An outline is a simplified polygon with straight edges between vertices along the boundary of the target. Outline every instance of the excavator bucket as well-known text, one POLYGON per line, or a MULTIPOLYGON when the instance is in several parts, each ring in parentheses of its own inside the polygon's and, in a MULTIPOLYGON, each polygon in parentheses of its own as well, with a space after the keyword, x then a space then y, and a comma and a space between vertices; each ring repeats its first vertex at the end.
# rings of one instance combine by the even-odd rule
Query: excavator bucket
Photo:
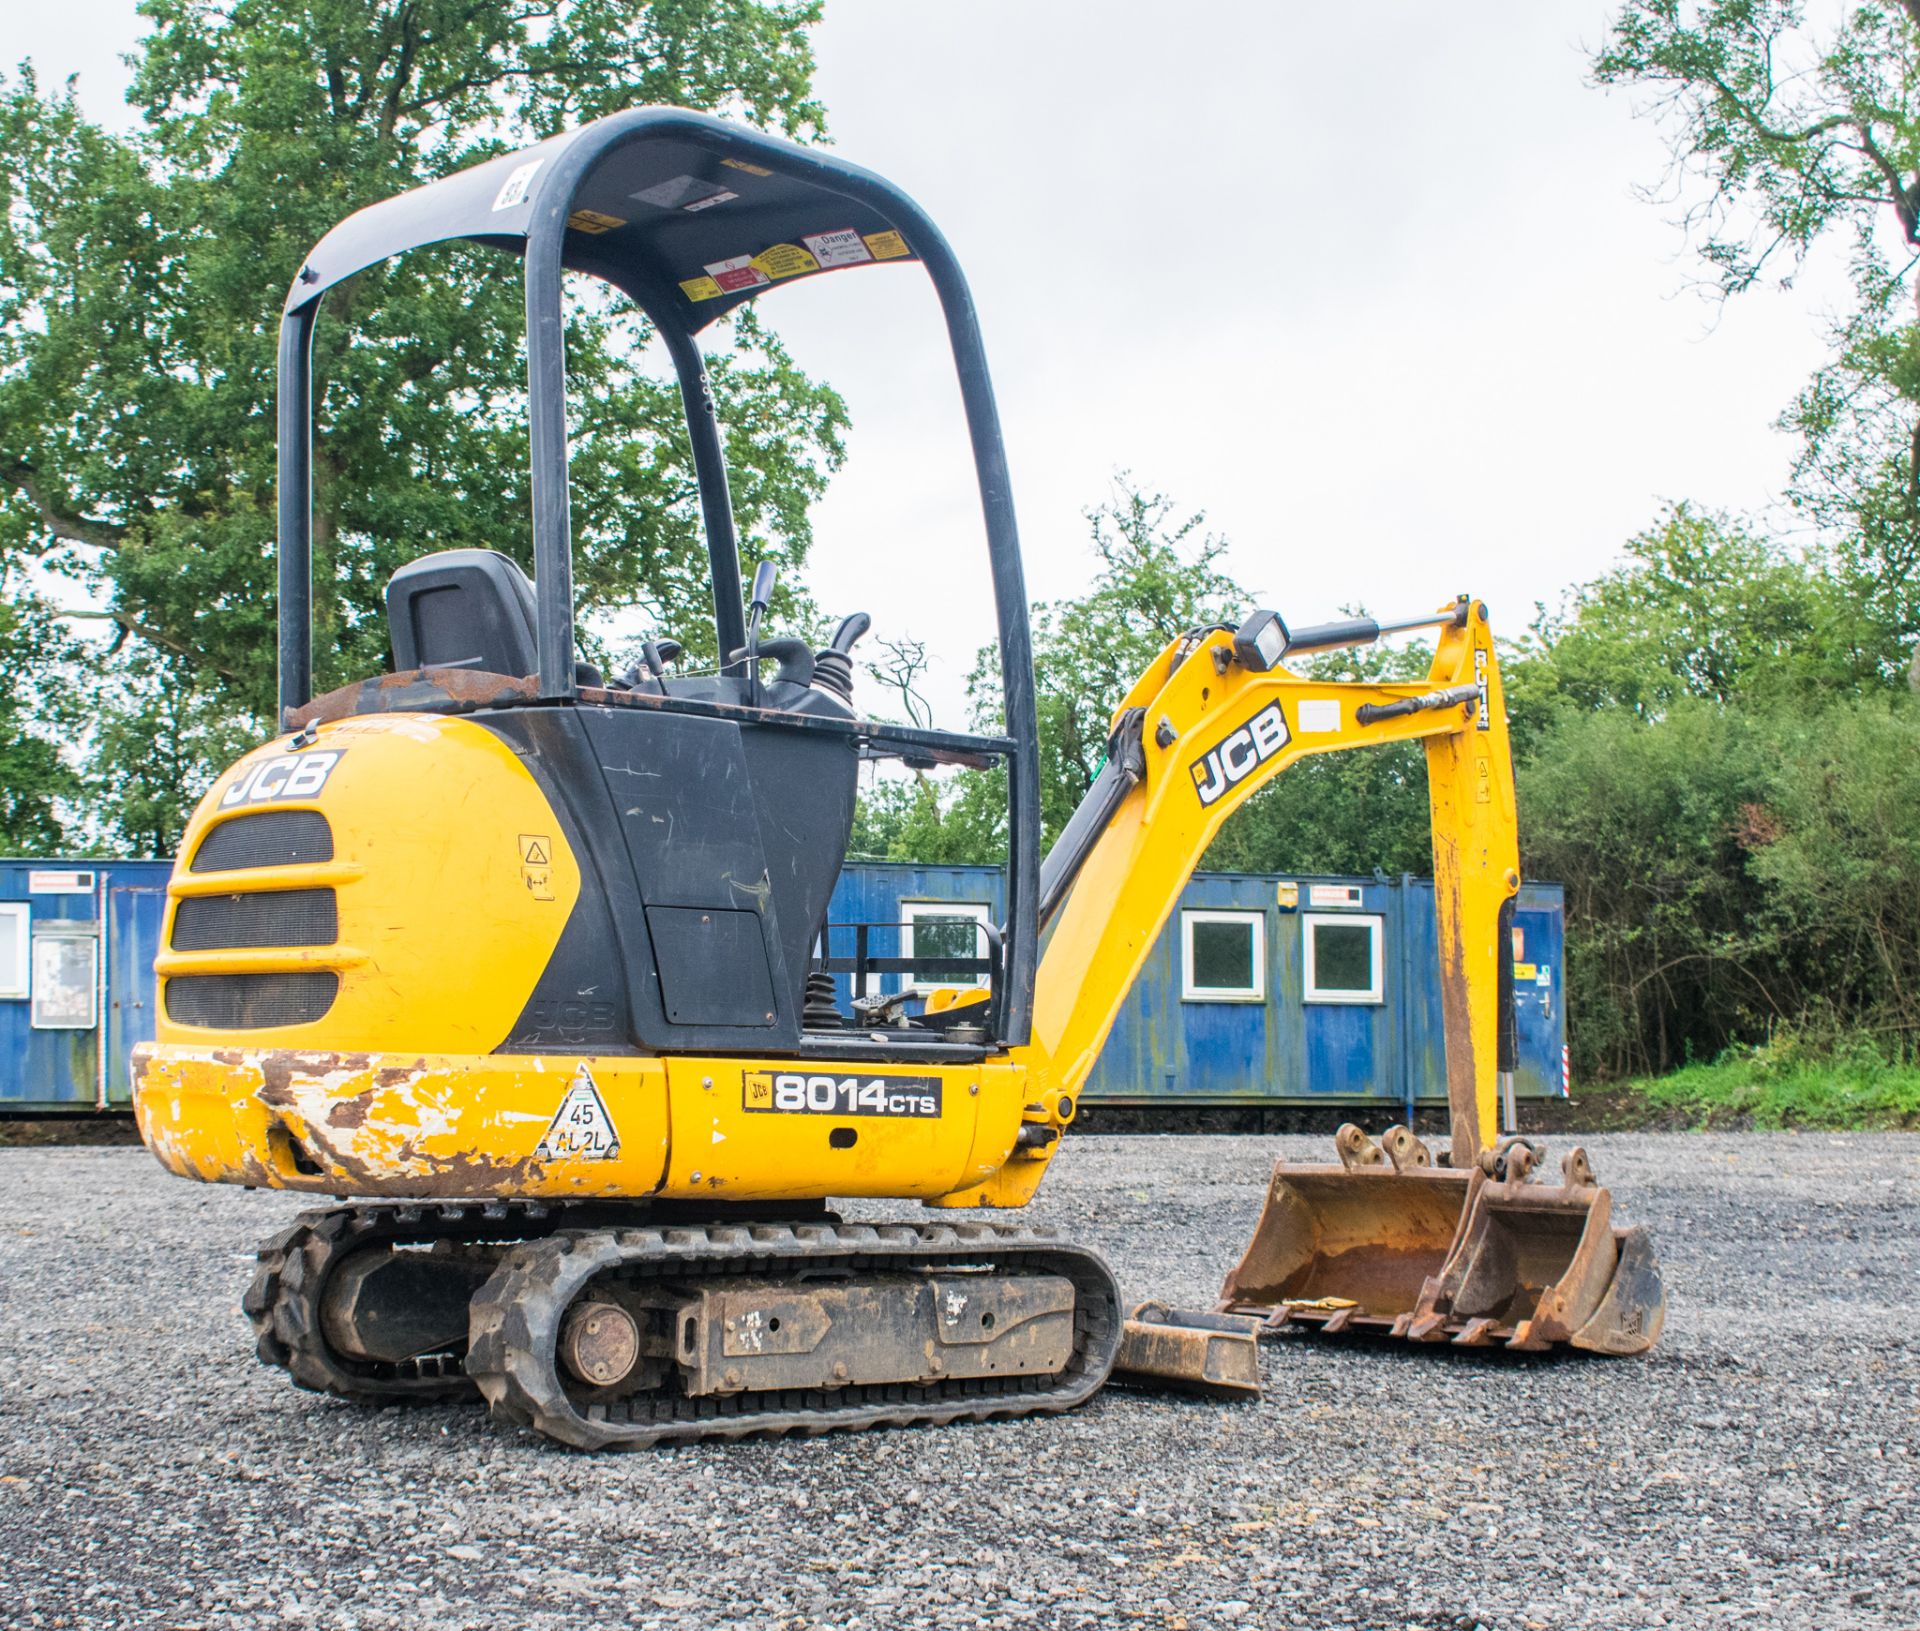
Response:
POLYGON ((1240 1264, 1227 1277, 1218 1307, 1222 1312, 1265 1315, 1273 1327, 1296 1324, 1332 1333, 1352 1330, 1407 1336, 1425 1285, 1442 1271, 1453 1248, 1467 1201, 1469 1174, 1434 1166, 1427 1148, 1404 1126, 1384 1134, 1385 1151, 1350 1123, 1336 1134, 1339 1165, 1276 1164, 1260 1219, 1240 1264))
POLYGON ((1350 1123, 1336 1135, 1339 1166, 1277 1163, 1259 1222, 1240 1264, 1226 1277, 1219 1311, 1264 1315, 1268 1327, 1386 1335, 1416 1341, 1535 1350, 1565 1344, 1611 1355, 1644 1352, 1657 1339, 1664 1317, 1664 1292, 1647 1233, 1612 1226, 1610 1193, 1595 1183, 1583 1150, 1567 1155, 1559 1187, 1528 1181, 1542 1148, 1519 1138, 1486 1152, 1473 1170, 1436 1167, 1426 1147, 1405 1127, 1391 1128, 1378 1145, 1350 1123))

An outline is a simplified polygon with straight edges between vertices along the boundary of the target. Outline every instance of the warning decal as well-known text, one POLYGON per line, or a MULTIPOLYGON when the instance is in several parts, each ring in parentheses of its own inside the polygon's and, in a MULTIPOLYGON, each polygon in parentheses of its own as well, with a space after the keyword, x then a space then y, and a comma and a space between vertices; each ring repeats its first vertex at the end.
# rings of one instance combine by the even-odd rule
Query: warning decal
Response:
POLYGON ((882 260, 904 257, 911 253, 905 241, 897 231, 890 230, 865 236, 864 242, 875 260, 882 260))
POLYGON ((823 268, 831 269, 842 266, 871 262, 873 256, 859 233, 851 229, 842 229, 819 234, 805 236, 802 241, 823 268))
POLYGON ((548 834, 520 834, 518 841, 523 884, 535 900, 553 901, 551 877, 553 842, 548 834))
POLYGON ((597 235, 627 224, 624 219, 589 209, 576 209, 568 218, 568 225, 575 230, 597 235))
POLYGON ((782 243, 771 246, 753 258, 752 264, 773 279, 778 279, 818 271, 821 265, 809 251, 791 243, 782 243))
POLYGON ((772 171, 763 167, 735 158, 728 157, 722 159, 721 163, 726 166, 759 177, 767 177, 771 175, 772 171))
POLYGON ((535 1154, 538 1160, 612 1160, 618 1155, 619 1143, 613 1120, 585 1063, 578 1069, 535 1154))
POLYGON ((705 270, 723 292, 735 292, 742 289, 770 284, 773 279, 756 265, 752 257, 738 256, 706 265, 705 270))
POLYGON ((712 277, 704 276, 682 281, 679 285, 683 293, 690 301, 697 302, 718 298, 723 292, 720 286, 712 277))

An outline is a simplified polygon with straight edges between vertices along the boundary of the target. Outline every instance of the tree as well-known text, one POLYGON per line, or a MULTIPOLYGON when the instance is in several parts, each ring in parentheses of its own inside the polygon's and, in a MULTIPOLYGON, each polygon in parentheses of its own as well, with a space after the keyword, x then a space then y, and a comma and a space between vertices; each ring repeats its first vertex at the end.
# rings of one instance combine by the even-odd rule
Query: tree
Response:
POLYGON ((35 717, 35 703, 48 690, 50 678, 67 655, 67 642, 49 606, 0 569, 0 670, 10 683, 0 695, 0 853, 42 855, 62 848, 66 836, 59 803, 76 792, 77 782, 48 729, 52 719, 35 717))
MULTIPOLYGON (((567 126, 638 104, 664 101, 716 110, 805 139, 821 131, 809 38, 820 0, 508 0, 311 0, 305 5, 142 0, 148 22, 130 95, 142 122, 130 137, 112 135, 84 118, 70 90, 44 95, 29 69, 0 88, 0 557, 33 562, 107 609, 125 643, 87 665, 104 721, 86 743, 94 762, 85 818, 124 844, 168 845, 232 735, 269 727, 272 689, 273 398, 277 316, 286 281, 318 235, 352 209, 567 126), (123 802, 106 763, 151 728, 170 733, 171 785, 123 802)), ((530 562, 520 294, 515 264, 476 246, 450 246, 367 271, 330 294, 316 344, 316 647, 323 686, 378 669, 386 658, 381 592, 394 567, 427 550, 482 544, 530 562)), ((697 500, 676 389, 642 362, 646 325, 590 288, 574 287, 568 313, 577 592, 591 642, 619 637, 618 611, 712 654, 697 500)), ((807 509, 840 459, 845 409, 835 392, 803 375, 768 331, 746 316, 711 370, 728 433, 742 552, 798 566, 812 541, 807 509)))
POLYGON ((1816 26, 1796 0, 1628 0, 1593 66, 1599 83, 1652 90, 1650 113, 1668 129, 1677 192, 1690 201, 1684 221, 1721 295, 1734 296, 1772 274, 1788 280, 1824 238, 1845 238, 1856 300, 1833 328, 1833 354, 1786 414, 1784 423, 1803 437, 1793 496, 1834 533, 1832 570, 1858 606, 1861 643, 1884 679, 1898 679, 1920 629, 1920 339, 1906 287, 1920 252, 1920 0, 1823 8, 1816 26))

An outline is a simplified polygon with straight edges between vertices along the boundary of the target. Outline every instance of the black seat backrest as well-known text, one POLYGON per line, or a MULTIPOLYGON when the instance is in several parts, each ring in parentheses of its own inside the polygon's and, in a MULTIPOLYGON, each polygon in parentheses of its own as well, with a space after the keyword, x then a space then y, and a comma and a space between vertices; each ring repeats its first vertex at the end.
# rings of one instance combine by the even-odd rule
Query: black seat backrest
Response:
POLYGON ((537 670, 534 591, 531 581, 515 562, 499 552, 480 549, 459 549, 423 556, 394 572, 387 589, 388 618, 396 672, 428 667, 459 667, 516 677, 531 677, 537 670))

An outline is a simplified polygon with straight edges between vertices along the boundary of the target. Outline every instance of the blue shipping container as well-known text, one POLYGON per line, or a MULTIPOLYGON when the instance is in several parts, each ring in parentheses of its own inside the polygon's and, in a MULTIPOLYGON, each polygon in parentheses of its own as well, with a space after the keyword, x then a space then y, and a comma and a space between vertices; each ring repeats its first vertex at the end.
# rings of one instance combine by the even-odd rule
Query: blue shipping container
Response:
MULTIPOLYGON (((1317 1102, 1436 1103, 1444 1100, 1443 1040, 1432 885, 1422 880, 1199 873, 1190 882, 1124 1006, 1082 1099, 1090 1103, 1297 1104, 1317 1102)), ((0 861, 0 1113, 126 1107, 130 1049, 153 1033, 154 978, 169 861, 0 861)), ((866 950, 874 957, 974 956, 975 923, 997 923, 1004 909, 1003 875, 994 867, 859 863, 844 869, 829 908, 831 952, 853 956, 856 924, 870 924, 866 950)), ((1517 1093, 1525 1098, 1559 1095, 1564 1089, 1563 904, 1558 884, 1525 885, 1516 913, 1517 1093)), ((893 972, 869 978, 871 992, 900 991, 911 977, 893 972)), ((853 981, 836 979, 838 1005, 848 1010, 853 981)), ((943 974, 926 984, 961 983, 943 974)))

